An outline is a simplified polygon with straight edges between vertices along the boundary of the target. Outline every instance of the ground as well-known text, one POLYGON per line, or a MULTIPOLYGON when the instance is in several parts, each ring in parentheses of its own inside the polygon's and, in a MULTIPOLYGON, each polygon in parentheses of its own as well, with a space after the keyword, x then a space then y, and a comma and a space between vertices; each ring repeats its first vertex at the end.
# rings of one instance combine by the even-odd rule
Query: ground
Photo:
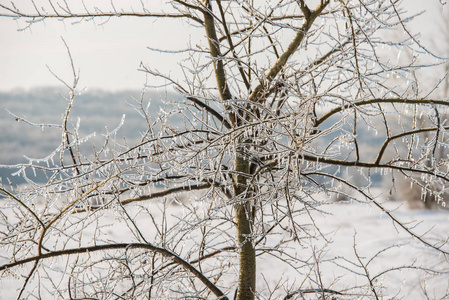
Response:
MULTIPOLYGON (((422 266, 448 272, 449 268, 448 260, 434 250, 414 240, 398 226, 394 225, 391 219, 377 208, 369 204, 350 201, 322 206, 323 213, 313 213, 314 222, 329 243, 322 240, 311 240, 304 243, 304 260, 309 259, 311 247, 318 250, 314 254, 322 260, 319 266, 323 287, 349 294, 356 292, 350 287, 368 284, 366 277, 354 275, 355 273, 364 274, 364 269, 357 265, 356 251, 364 266, 373 257, 367 268, 371 278, 387 270, 391 270, 378 277, 374 282, 380 299, 426 299, 425 293, 429 299, 443 299, 449 291, 449 273, 436 276, 414 268, 422 266), (413 268, 401 268, 412 264, 413 268)), ((391 210, 398 219, 411 227, 418 235, 427 232, 426 237, 431 242, 448 239, 449 219, 449 210, 411 210, 403 203, 395 201, 393 202, 384 202, 384 206, 391 210)), ((258 259, 258 291, 261 299, 266 299, 279 281, 281 286, 276 295, 287 294, 287 286, 294 284, 300 285, 303 278, 304 270, 296 270, 287 264, 280 263, 268 255, 260 255, 258 259)), ((129 229, 117 225, 117 220, 112 212, 101 219, 102 225, 110 224, 104 230, 111 240, 125 241, 129 234, 129 229)), ((0 280, 0 300, 15 299, 23 279, 18 280, 10 276, 2 276, 0 280)), ((173 214, 182 214, 182 206, 176 205, 171 208, 173 214)), ((89 226, 84 236, 92 236, 94 226, 89 226)), ((313 268, 312 277, 316 276, 316 283, 320 282, 317 269, 313 268)), ((0 264, 9 261, 4 252, 0 257, 0 264)), ((136 217, 136 223, 145 222, 140 215, 136 217)), ((5 207, 5 199, 1 199, 0 207, 5 207)), ((1 210, 7 215, 11 210, 1 210)), ((317 295, 309 295, 312 299, 316 299, 317 295)), ((373 295, 368 295, 368 300, 373 295)), ((449 246, 445 245, 446 251, 449 246)))

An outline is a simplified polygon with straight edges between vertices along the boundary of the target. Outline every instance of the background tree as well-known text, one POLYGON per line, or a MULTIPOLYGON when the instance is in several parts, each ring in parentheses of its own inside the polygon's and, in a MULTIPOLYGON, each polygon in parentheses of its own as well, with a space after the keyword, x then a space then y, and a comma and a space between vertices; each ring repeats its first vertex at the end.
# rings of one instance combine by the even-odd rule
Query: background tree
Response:
MULTIPOLYGON (((431 52, 406 28, 409 17, 404 12, 400 1, 245 1, 173 0, 162 8, 144 7, 139 12, 85 7, 77 12, 66 3, 51 2, 45 7, 25 12, 17 5, 0 5, 2 17, 15 17, 33 23, 51 18, 77 20, 112 17, 183 18, 186 24, 204 32, 204 41, 189 45, 187 50, 171 51, 174 60, 179 57, 184 78, 175 78, 142 64, 141 70, 166 82, 183 97, 183 101, 167 101, 167 108, 155 118, 151 116, 144 91, 136 106, 147 125, 139 143, 131 145, 116 139, 117 129, 108 133, 102 143, 85 152, 80 146, 90 138, 79 136, 77 125, 71 126, 70 112, 76 98, 79 76, 69 51, 74 84, 59 80, 68 88, 67 107, 60 126, 62 144, 47 157, 18 166, 18 173, 29 181, 29 190, 16 191, 2 187, 1 192, 9 201, 2 219, 2 243, 6 245, 10 261, 0 266, 1 272, 17 276, 26 273, 18 298, 48 290, 62 298, 126 298, 179 297, 254 299, 258 294, 256 282, 256 256, 268 256, 299 270, 304 283, 288 286, 285 299, 316 292, 324 299, 338 294, 342 297, 358 297, 368 292, 375 298, 382 297, 382 291, 355 250, 362 273, 353 272, 367 279, 367 285, 337 291, 323 284, 319 270, 320 252, 314 243, 330 241, 314 224, 314 217, 338 185, 345 185, 390 217, 396 226, 443 256, 447 265, 448 248, 444 241, 430 242, 393 216, 366 188, 377 169, 389 175, 393 170, 411 176, 418 173, 425 182, 438 182, 444 187, 448 179, 446 161, 433 159, 447 128, 439 119, 448 103, 445 99, 405 96, 417 83, 411 75, 414 70, 448 62, 431 52), (436 61, 422 66, 413 60, 401 65, 391 60, 388 55, 394 47, 430 57, 436 61), (115 236, 103 226, 112 213, 118 226, 128 226, 130 236, 115 236), (429 120, 430 127, 420 128, 416 122, 410 124, 405 116, 420 114, 429 120), (407 38, 399 41, 385 37, 382 32, 393 29, 406 31, 407 38), (356 169, 367 181, 345 179, 345 169, 356 169), (46 173, 47 182, 39 184, 29 178, 29 171, 46 173), (382 142, 373 152, 372 131, 382 142), (418 136, 431 132, 435 138, 427 141, 418 140, 418 136), (183 122, 171 125, 175 117, 181 117, 183 122), (189 200, 179 198, 181 193, 188 193, 189 200), (225 284, 235 277, 236 286, 225 284), (161 198, 158 205, 147 203, 161 198), (183 207, 169 205, 171 200, 183 207), (179 54, 187 52, 189 59, 179 54)), ((278 288, 271 296, 280 296, 278 288)), ((435 267, 432 272, 441 274, 435 267)))

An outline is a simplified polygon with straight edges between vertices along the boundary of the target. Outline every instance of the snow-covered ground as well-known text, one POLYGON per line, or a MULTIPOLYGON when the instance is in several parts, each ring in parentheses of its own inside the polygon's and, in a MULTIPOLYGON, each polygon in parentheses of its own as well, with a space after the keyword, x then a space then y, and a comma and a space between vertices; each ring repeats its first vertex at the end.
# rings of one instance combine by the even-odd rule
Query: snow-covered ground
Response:
MULTIPOLYGON (((376 278, 374 283, 380 299, 427 299, 443 299, 449 291, 449 260, 436 251, 411 238, 403 229, 395 225, 387 215, 372 205, 350 202, 352 203, 339 203, 323 206, 324 213, 312 213, 315 224, 326 237, 329 243, 323 241, 310 241, 304 250, 305 256, 310 254, 310 247, 316 246, 316 256, 321 261, 319 265, 320 277, 314 270, 317 281, 321 280, 324 287, 352 294, 351 287, 369 284, 367 278, 356 274, 364 274, 365 270, 353 263, 358 261, 356 252, 372 278, 376 278), (418 269, 420 266, 447 273, 437 275, 418 269), (405 266, 412 266, 412 268, 401 268, 405 266)), ((431 242, 447 240, 449 236, 449 210, 411 210, 397 202, 388 202, 383 205, 392 211, 394 215, 420 235, 426 233, 425 238, 431 242)), ((283 265, 269 255, 258 256, 258 289, 261 299, 266 299, 275 285, 279 282, 287 286, 295 282, 300 283, 302 279, 300 272, 287 264, 283 265)), ((126 242, 130 229, 119 226, 113 212, 101 219, 102 225, 111 225, 102 230, 108 234, 110 240, 126 242)), ((23 279, 4 275, 0 279, 0 300, 16 299, 23 279)), ((86 229, 85 236, 93 236, 94 223, 86 229)), ((181 205, 170 208, 174 214, 182 212, 181 205)), ((0 263, 5 263, 7 258, 0 248, 0 263)), ((136 223, 146 222, 143 215, 136 217, 136 223)), ((1 199, 0 204, 3 208, 5 200, 1 199)), ((449 245, 445 245, 444 249, 449 251, 449 245)), ((367 299, 371 299, 372 294, 367 294, 367 299)))
MULTIPOLYGON (((315 218, 315 222, 322 232, 330 232, 335 231, 332 242, 327 248, 323 258, 342 257, 353 262, 357 260, 355 250, 365 266, 370 259, 372 260, 367 267, 371 278, 387 270, 392 270, 380 277, 376 283, 384 294, 385 298, 404 299, 425 299, 423 291, 425 289, 430 299, 442 299, 449 291, 449 274, 433 277, 425 272, 414 269, 399 269, 404 266, 435 268, 441 271, 449 272, 449 258, 445 257, 414 239, 400 227, 394 224, 390 217, 370 205, 355 203, 350 204, 333 205, 323 208, 331 215, 319 215, 315 218)), ((426 233, 426 239, 431 242, 448 240, 449 234, 449 211, 442 210, 438 211, 411 210, 397 202, 382 204, 387 208, 392 210, 395 217, 412 228, 414 232, 420 235, 426 233)), ((336 268, 334 264, 324 264, 321 268, 323 276, 330 282, 339 276, 344 276, 336 283, 334 287, 364 284, 368 282, 360 282, 360 277, 356 278, 344 269, 344 267, 363 273, 362 268, 356 268, 341 260, 341 269, 336 268)), ((444 249, 449 250, 449 244, 444 249)))

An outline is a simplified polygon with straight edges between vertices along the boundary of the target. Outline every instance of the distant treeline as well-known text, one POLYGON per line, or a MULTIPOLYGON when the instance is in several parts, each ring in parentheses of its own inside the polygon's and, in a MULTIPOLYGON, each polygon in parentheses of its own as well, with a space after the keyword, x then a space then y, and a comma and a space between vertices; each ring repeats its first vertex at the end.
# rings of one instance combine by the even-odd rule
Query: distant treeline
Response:
MULTIPOLYGON (((10 165, 29 162, 26 158, 41 159, 46 157, 54 151, 61 143, 61 129, 56 127, 37 126, 38 125, 61 124, 67 108, 68 90, 53 88, 40 88, 31 90, 17 90, 9 92, 0 92, 0 165, 10 165), (35 126, 21 120, 22 118, 36 125, 35 126)), ((124 114, 125 122, 116 135, 117 140, 132 145, 139 141, 143 132, 148 128, 147 122, 136 109, 142 96, 142 91, 131 91, 111 92, 99 90, 90 90, 76 95, 73 107, 70 113, 68 128, 71 133, 77 125, 80 139, 95 132, 96 136, 83 144, 84 153, 92 153, 92 147, 101 145, 104 140, 103 135, 115 129, 121 122, 124 114)), ((182 96, 174 93, 150 91, 144 94, 142 104, 146 107, 150 101, 149 110, 154 119, 166 104, 163 100, 176 102, 184 100, 182 96)), ((359 140, 368 143, 379 146, 383 141, 382 135, 376 136, 371 132, 367 132, 368 128, 360 126, 359 131, 359 140)), ((7 177, 14 185, 24 182, 23 178, 10 175, 18 169, 0 167, 0 175, 3 183, 7 183, 7 177)), ((326 136, 325 140, 332 141, 338 136, 337 132, 326 136)), ((170 121, 181 125, 182 119, 175 115, 170 121)), ((35 180, 41 181, 32 174, 26 174, 35 180)), ((344 167, 335 172, 345 172, 344 167)), ((372 147, 373 153, 377 151, 376 147, 372 147)), ((361 155, 370 155, 370 153, 364 153, 361 155)), ((335 122, 335 120, 328 120, 328 122, 335 122)))
MULTIPOLYGON (((44 158, 54 151, 61 143, 61 131, 58 127, 34 126, 20 119, 23 118, 35 125, 61 124, 67 108, 69 94, 67 90, 55 88, 40 88, 29 90, 16 90, 9 92, 0 92, 0 165, 8 165, 20 163, 27 163, 25 156, 36 159, 44 158)), ((68 127, 70 132, 79 123, 79 133, 81 138, 95 132, 97 137, 97 141, 101 142, 101 136, 117 127, 125 114, 125 121, 117 135, 117 139, 126 139, 126 143, 134 143, 139 140, 142 132, 146 130, 147 126, 146 120, 137 112, 134 106, 138 106, 142 95, 141 91, 130 91, 111 92, 99 90, 84 91, 76 96, 70 115, 68 127)), ((145 106, 150 101, 151 112, 155 117, 164 105, 163 100, 169 98, 180 98, 179 95, 162 92, 149 92, 144 94, 143 99, 145 106)), ((14 184, 22 182, 19 178, 9 176, 17 169, 0 168, 0 174, 5 184, 7 176, 14 184)), ((95 139, 86 143, 86 147, 91 146, 95 139)))

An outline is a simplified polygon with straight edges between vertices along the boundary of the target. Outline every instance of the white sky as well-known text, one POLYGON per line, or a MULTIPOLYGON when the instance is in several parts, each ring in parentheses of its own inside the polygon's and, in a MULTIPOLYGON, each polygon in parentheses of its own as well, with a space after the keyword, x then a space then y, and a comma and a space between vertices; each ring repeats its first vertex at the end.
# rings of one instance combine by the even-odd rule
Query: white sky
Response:
MULTIPOLYGON (((61 85, 46 68, 47 64, 57 75, 70 82, 72 80, 67 52, 61 38, 65 39, 70 48, 76 67, 82 73, 79 88, 100 88, 109 90, 140 89, 145 82, 145 73, 137 71, 141 61, 155 69, 176 72, 176 61, 165 55, 148 50, 147 46, 168 49, 186 48, 188 42, 197 43, 202 39, 203 33, 193 29, 187 23, 171 19, 169 22, 157 21, 153 18, 123 18, 110 19, 105 25, 100 24, 105 20, 84 21, 78 24, 72 24, 73 20, 48 20, 32 25, 29 30, 17 31, 26 25, 23 21, 0 17, 0 92, 20 88, 27 89, 40 86, 56 86, 61 85)), ((410 6, 410 11, 428 10, 416 20, 413 29, 419 29, 423 34, 424 40, 431 40, 432 35, 438 36, 436 22, 441 19, 440 15, 442 10, 438 0, 425 1, 415 0, 405 0, 410 6)), ((128 12, 132 6, 137 11, 141 8, 140 1, 114 0, 115 8, 123 7, 128 12)), ((146 8, 156 12, 160 10, 161 0, 145 0, 146 8)), ((15 3, 22 11, 32 11, 31 0, 20 0, 15 3)), ((104 0, 92 2, 97 6, 107 10, 111 8, 110 1, 104 0)), ((10 0, 0 0, 0 4, 10 5, 10 0)), ((78 1, 67 1, 77 6, 78 1)))
MULTIPOLYGON (((99 19, 73 24, 74 20, 48 20, 35 24, 23 31, 17 30, 26 26, 25 21, 18 21, 11 18, 0 18, 0 40, 2 44, 0 48, 0 90, 9 90, 17 88, 30 88, 40 86, 59 85, 59 83, 49 71, 47 65, 56 74, 71 83, 72 79, 70 64, 67 52, 61 37, 65 40, 69 47, 77 69, 80 69, 81 78, 79 87, 99 88, 117 90, 129 88, 138 89, 142 87, 145 82, 145 73, 137 71, 141 62, 149 65, 153 68, 168 70, 176 68, 176 62, 172 60, 167 60, 165 55, 148 50, 147 47, 167 49, 179 49, 178 40, 186 48, 192 33, 187 30, 187 23, 178 20, 160 21, 154 18, 123 18, 111 18, 105 25, 101 24, 107 19, 99 19)), ((138 11, 141 6, 131 4, 138 1, 114 1, 116 8, 122 7, 128 12, 132 6, 138 11), (121 6, 120 2, 125 4, 121 6)), ((30 0, 21 0, 17 6, 25 11, 30 9, 30 0)), ((151 4, 147 4, 147 9, 155 8, 156 12, 160 12, 160 1, 153 0, 151 4)), ((99 2, 107 2, 97 5, 105 10, 112 8, 109 1, 96 1, 95 6, 99 2)), ((9 4, 9 1, 0 0, 0 4, 9 4)), ((69 1, 72 5, 76 1, 69 1)))

